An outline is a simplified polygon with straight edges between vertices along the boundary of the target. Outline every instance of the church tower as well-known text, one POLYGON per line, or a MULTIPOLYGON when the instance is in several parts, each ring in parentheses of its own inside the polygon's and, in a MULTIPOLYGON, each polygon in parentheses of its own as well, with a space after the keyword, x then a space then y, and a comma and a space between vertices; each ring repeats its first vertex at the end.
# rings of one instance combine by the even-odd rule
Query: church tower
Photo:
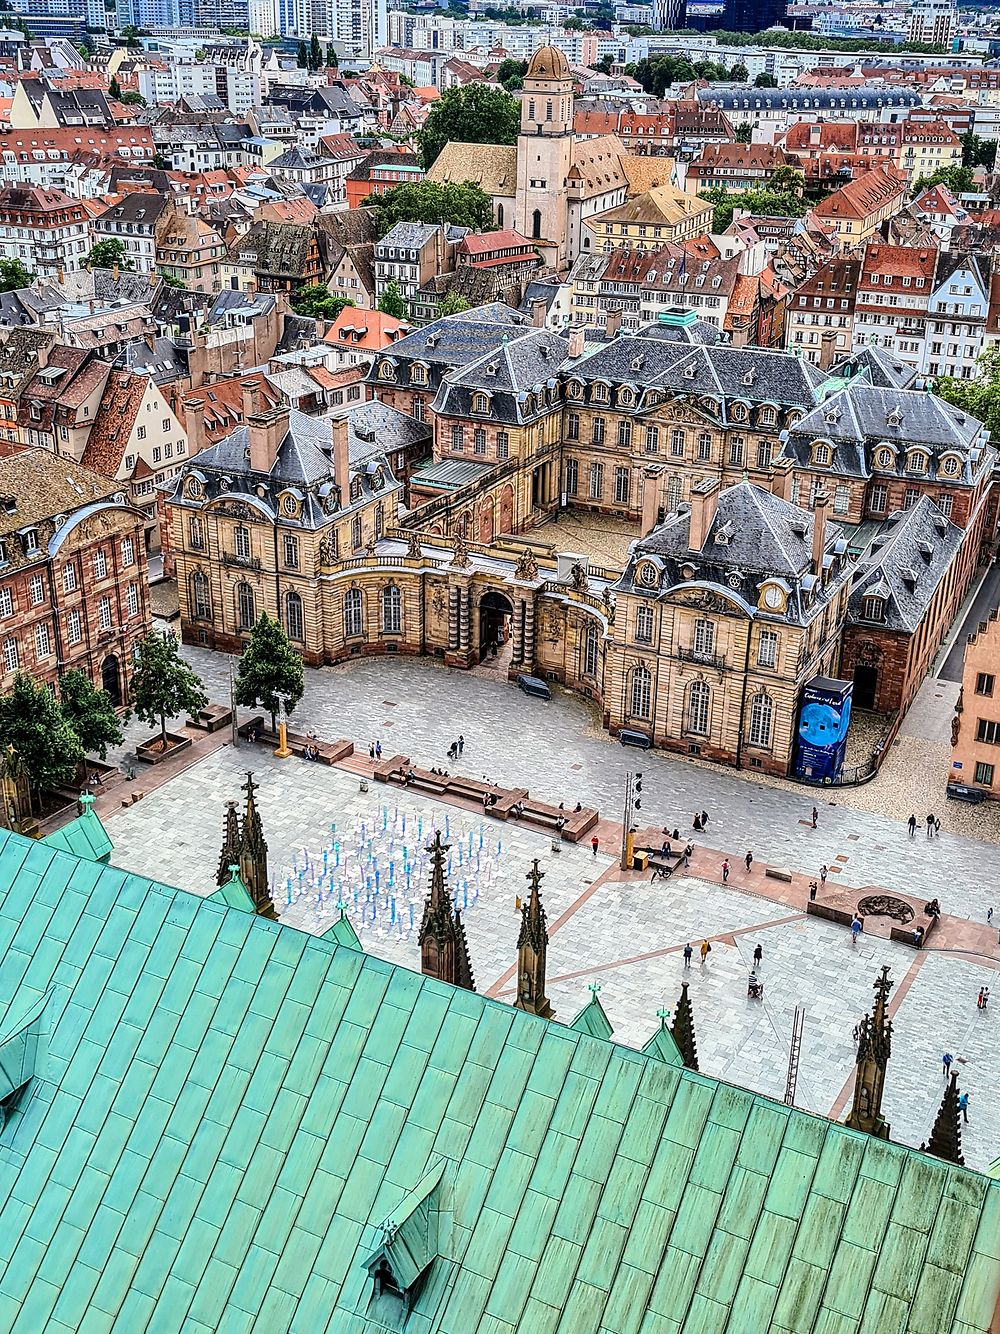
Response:
POLYGON ((445 863, 448 846, 442 842, 440 831, 437 831, 430 849, 431 861, 430 893, 426 899, 418 939, 421 951, 421 972, 452 985, 475 991, 475 987, 464 928, 459 915, 454 912, 450 895, 445 879, 445 863))
POLYGON ((880 1111, 884 1088, 887 1062, 890 1057, 892 1024, 888 1016, 888 996, 893 984, 889 979, 889 967, 885 965, 874 987, 875 999, 872 1013, 861 1020, 857 1057, 856 1085, 851 1110, 845 1122, 848 1126, 884 1139, 889 1139, 889 1128, 880 1111))
POLYGON ((545 913, 540 900, 540 881, 543 876, 536 858, 528 875, 530 893, 522 908, 522 921, 517 943, 518 951, 517 974, 517 995, 515 1007, 549 1019, 554 1018, 554 1013, 545 992, 546 978, 546 961, 548 937, 545 913))
POLYGON ((572 188, 573 152, 573 81, 566 58, 557 48, 546 46, 536 50, 529 63, 521 93, 521 128, 517 144, 516 228, 523 236, 541 243, 540 249, 547 262, 559 272, 568 267, 570 252, 570 232, 568 191, 572 188))
POLYGON ((257 914, 276 920, 277 914, 271 896, 268 875, 267 846, 259 813, 253 796, 260 786, 253 782, 252 772, 247 772, 247 781, 240 789, 247 794, 238 857, 240 877, 252 896, 257 914))

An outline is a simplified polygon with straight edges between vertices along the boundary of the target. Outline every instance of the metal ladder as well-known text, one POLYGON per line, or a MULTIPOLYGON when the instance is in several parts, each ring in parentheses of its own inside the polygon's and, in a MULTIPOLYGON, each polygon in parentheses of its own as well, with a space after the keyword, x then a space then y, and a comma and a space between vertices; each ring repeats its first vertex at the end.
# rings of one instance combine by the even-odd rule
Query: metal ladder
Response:
POLYGON ((805 1013, 804 1006, 796 1006, 793 1017, 792 1030, 784 1102, 790 1106, 794 1105, 796 1087, 799 1064, 805 1013))

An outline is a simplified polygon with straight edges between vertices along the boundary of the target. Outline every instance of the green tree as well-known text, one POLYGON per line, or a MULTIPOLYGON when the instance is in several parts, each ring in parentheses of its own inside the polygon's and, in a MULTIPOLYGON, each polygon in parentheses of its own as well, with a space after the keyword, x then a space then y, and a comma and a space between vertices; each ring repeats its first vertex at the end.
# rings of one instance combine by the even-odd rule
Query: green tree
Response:
POLYGON ((309 67, 309 61, 308 50, 304 41, 300 41, 298 45, 297 60, 297 68, 306 69, 309 67))
POLYGON ((339 67, 339 61, 336 52, 332 43, 329 43, 327 48, 326 63, 327 68, 336 69, 339 67))
POLYGON ((772 88, 778 86, 777 81, 772 75, 764 71, 757 75, 754 81, 754 86, 764 88, 772 88))
POLYGON ((463 87, 450 88, 433 104, 417 137, 425 170, 430 167, 448 142, 499 144, 516 144, 520 128, 520 105, 518 100, 505 91, 491 87, 484 83, 471 83, 463 87))
POLYGON ((116 264, 121 271, 131 271, 134 267, 132 258, 128 254, 123 243, 115 238, 110 238, 98 242, 93 246, 86 260, 86 266, 90 268, 112 269, 116 264))
POLYGON ((377 230, 381 238, 398 222, 407 221, 449 224, 468 227, 475 231, 491 229, 494 225, 492 199, 477 185, 471 182, 445 184, 426 180, 399 185, 381 195, 371 195, 366 202, 377 210, 377 230))
POLYGON ((121 721, 108 694, 96 688, 90 678, 81 670, 70 670, 59 679, 59 691, 62 716, 77 738, 85 755, 96 754, 102 761, 106 758, 109 747, 121 745, 124 739, 121 721))
POLYGON ((35 274, 27 269, 23 263, 17 259, 0 258, 0 293, 29 287, 34 280, 35 274))
POLYGON ((157 270, 157 275, 167 287, 180 290, 185 290, 185 285, 183 281, 176 277, 161 270, 157 270))
POLYGON ((108 90, 108 95, 110 99, 121 101, 122 91, 116 76, 112 75, 109 81, 108 90))
POLYGON ((938 184, 943 184, 956 196, 964 192, 968 192, 974 190, 974 175, 972 167, 962 166, 942 168, 927 176, 919 178, 912 187, 914 195, 918 195, 924 190, 938 184))
POLYGON ((753 126, 748 122, 742 122, 736 128, 734 132, 736 142, 747 144, 752 143, 753 126))
POLYGON ((120 100, 125 105, 140 105, 144 107, 148 104, 146 100, 138 91, 128 91, 123 93, 120 100))
POLYGON ((240 659, 235 686, 235 702, 245 707, 262 707, 270 714, 272 731, 276 731, 276 720, 280 705, 278 697, 284 698, 286 711, 290 714, 301 698, 304 690, 304 671, 302 658, 290 643, 282 626, 264 612, 252 629, 251 638, 240 659))
POLYGON ((436 317, 439 318, 459 313, 470 308, 470 303, 457 293, 449 293, 437 304, 436 317))
POLYGON ((378 310, 394 318, 403 320, 408 319, 410 314, 407 303, 403 297, 396 281, 390 281, 383 290, 382 296, 378 303, 378 310))
POLYGON ((973 379, 940 378, 934 384, 934 392, 941 398, 978 419, 989 429, 992 438, 998 438, 996 433, 1000 430, 1000 348, 993 347, 979 357, 979 374, 973 379))
POLYGON ((984 139, 976 135, 971 129, 961 138, 962 150, 962 165, 973 168, 983 166, 992 169, 995 164, 998 146, 996 141, 984 139))
POLYGON ((53 693, 45 686, 36 682, 27 674, 19 672, 15 678, 12 690, 0 699, 0 746, 4 750, 11 746, 25 769, 29 784, 36 797, 41 790, 71 782, 85 754, 77 735, 64 717, 53 693))
POLYGON ((508 93, 513 93, 523 88, 523 81, 527 68, 527 62, 509 58, 502 61, 496 71, 495 79, 508 93))
POLYGON ((775 170, 768 184, 768 188, 773 192, 781 192, 788 191, 794 193, 801 193, 804 182, 804 175, 802 171, 787 165, 783 165, 775 170))
POLYGON ((318 36, 314 33, 310 39, 309 54, 309 68, 314 71, 318 70, 322 63, 322 51, 318 36))
POLYGON ((178 644, 175 638, 152 632, 139 642, 136 663, 131 679, 131 695, 135 717, 151 726, 160 725, 161 743, 166 750, 167 720, 183 713, 196 714, 208 703, 200 679, 180 657, 178 644))
POLYGON ((738 63, 729 68, 728 75, 730 81, 740 83, 744 83, 748 81, 749 77, 749 71, 747 66, 743 63, 738 63))
POLYGON ((724 232, 730 224, 736 209, 744 210, 756 215, 799 217, 808 211, 809 205, 795 194, 785 191, 758 189, 730 194, 720 187, 700 193, 699 197, 715 205, 712 226, 712 231, 716 233, 724 232))
POLYGON ((343 309, 356 304, 351 298, 334 295, 328 288, 321 284, 314 284, 299 288, 293 295, 291 301, 293 310, 300 315, 334 321, 343 309))

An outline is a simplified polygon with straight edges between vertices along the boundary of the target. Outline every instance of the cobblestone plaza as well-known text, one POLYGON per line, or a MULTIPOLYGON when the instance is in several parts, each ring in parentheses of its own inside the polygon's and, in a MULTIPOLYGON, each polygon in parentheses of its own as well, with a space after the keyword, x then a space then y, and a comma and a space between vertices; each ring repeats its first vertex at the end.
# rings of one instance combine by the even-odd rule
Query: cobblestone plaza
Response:
MULTIPOLYGON (((657 1010, 675 1004, 682 980, 690 977, 701 1066, 708 1072, 780 1098, 784 1093, 792 1015, 797 1004, 807 1011, 796 1103, 824 1115, 842 1115, 854 1076, 852 1026, 869 1005, 877 969, 888 962, 896 985, 894 1046, 884 1108, 895 1138, 917 1145, 926 1136, 941 1096, 941 1051, 954 1052, 971 1107, 963 1145, 968 1164, 983 1168, 995 1157, 1000 1128, 1000 1071, 994 1055, 994 1016, 976 1011, 976 992, 995 979, 996 958, 914 951, 871 935, 855 947, 844 929, 805 915, 803 909, 740 888, 740 864, 727 887, 694 876, 658 883, 619 874, 608 838, 595 859, 588 844, 553 853, 549 837, 375 783, 362 794, 356 773, 272 757, 263 747, 220 748, 109 821, 115 863, 204 894, 214 889, 225 800, 238 798, 245 767, 257 774, 279 912, 305 929, 325 930, 333 919, 329 904, 320 916, 306 898, 288 908, 279 889, 305 848, 315 861, 337 828, 405 811, 410 828, 449 820, 450 836, 502 846, 501 871, 464 915, 477 988, 509 1002, 518 920, 514 905, 533 857, 541 860, 550 933, 547 988, 559 1020, 568 1021, 587 1003, 594 982, 619 1042, 641 1046, 658 1022, 657 1010), (748 1001, 745 980, 756 943, 763 947, 764 1002, 748 1001), (683 969, 683 945, 706 936, 713 942, 708 964, 683 969)), ((991 901, 996 847, 955 833, 909 841, 904 826, 884 816, 821 800, 818 829, 810 828, 811 790, 755 782, 696 764, 628 751, 599 734, 579 700, 559 693, 549 704, 528 700, 503 682, 455 673, 429 662, 379 661, 307 674, 307 691, 294 720, 326 737, 349 736, 363 755, 372 740, 426 765, 445 765, 448 745, 460 731, 467 740, 462 771, 506 783, 523 783, 542 799, 596 805, 608 822, 619 819, 620 789, 627 768, 645 771, 643 819, 688 831, 694 809, 710 810, 709 828, 700 841, 737 859, 748 846, 762 862, 813 875, 821 862, 837 867, 844 883, 940 896, 945 913, 981 922, 991 901)), ((382 917, 360 932, 366 951, 418 968, 416 933, 401 939, 382 917)), ((186 649, 215 700, 228 694, 227 659, 186 649)))

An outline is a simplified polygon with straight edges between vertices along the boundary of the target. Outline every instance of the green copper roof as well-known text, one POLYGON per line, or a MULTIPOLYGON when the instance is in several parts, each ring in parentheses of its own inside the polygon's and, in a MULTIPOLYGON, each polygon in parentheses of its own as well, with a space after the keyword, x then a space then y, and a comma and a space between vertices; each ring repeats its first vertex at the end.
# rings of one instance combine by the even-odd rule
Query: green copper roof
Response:
POLYGON ((71 822, 43 838, 45 844, 90 861, 108 862, 113 848, 112 842, 102 822, 93 809, 93 795, 86 793, 79 799, 84 808, 83 812, 71 822))
POLYGON ((1000 1290, 1000 1186, 978 1174, 866 1135, 263 918, 3 832, 0 843, 0 1035, 42 1030, 15 1051, 10 1079, 32 1072, 0 1134, 0 1327, 18 1334, 114 1331, 370 1334, 393 1328, 412 1334, 881 1334, 981 1334, 989 1328, 1000 1290))
POLYGON ((236 869, 231 875, 230 879, 208 896, 211 901, 217 902, 241 911, 256 912, 253 897, 236 869))
POLYGON ((340 917, 322 934, 322 938, 352 949, 364 950, 352 924, 342 910, 340 917))
POLYGON ((598 988, 594 987, 591 999, 569 1024, 570 1029, 601 1039, 609 1039, 614 1031, 606 1013, 600 1003, 597 993, 598 988))
POLYGON ((672 1065, 683 1066, 683 1058, 672 1033, 665 1023, 661 1018, 661 1023, 641 1049, 643 1053, 672 1065))

